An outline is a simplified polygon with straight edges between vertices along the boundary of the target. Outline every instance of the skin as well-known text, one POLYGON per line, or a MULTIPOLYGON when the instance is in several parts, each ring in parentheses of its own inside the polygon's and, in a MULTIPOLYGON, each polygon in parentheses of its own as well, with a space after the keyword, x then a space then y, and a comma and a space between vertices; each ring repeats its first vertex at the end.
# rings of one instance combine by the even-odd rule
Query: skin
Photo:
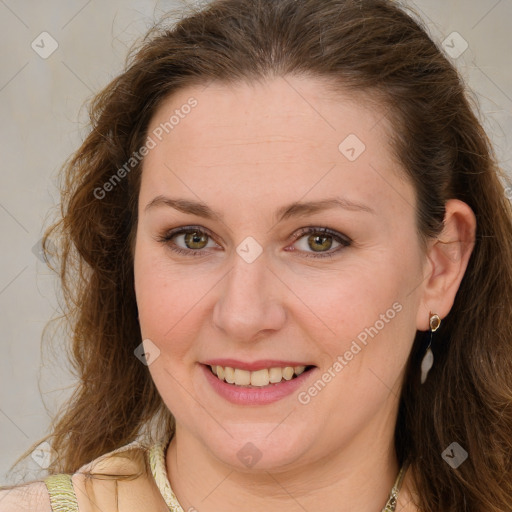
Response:
MULTIPOLYGON (((413 187, 401 174, 388 145, 390 127, 379 109, 365 107, 364 98, 329 92, 319 80, 287 76, 256 84, 219 84, 184 88, 162 103, 150 123, 149 134, 193 96, 199 104, 144 158, 134 262, 136 292, 142 336, 158 347, 160 354, 148 367, 161 396, 176 419, 176 433, 166 453, 166 465, 171 485, 184 510, 232 512, 247 503, 254 512, 317 510, 320 503, 323 511, 375 511, 384 505, 399 469, 394 453, 393 434, 404 368, 417 330, 428 331, 430 310, 444 318, 449 312, 472 250, 476 222, 472 210, 459 200, 449 200, 441 240, 454 242, 446 246, 430 239, 426 255, 421 250, 415 223, 416 198, 413 187), (231 404, 216 394, 204 377, 199 362, 227 356, 240 360, 277 359, 309 362, 317 367, 299 391, 307 390, 367 327, 374 325, 397 302, 402 308, 306 406, 298 402, 297 392, 270 405, 246 406, 231 404), (337 195, 370 207, 375 213, 337 208, 276 222, 273 211, 292 202, 327 199, 337 195), (168 229, 199 225, 213 234, 201 256, 175 254, 171 242, 159 239, 168 229), (309 258, 304 255, 319 254, 304 235, 295 241, 292 235, 307 226, 327 227, 352 239, 352 244, 335 253, 340 244, 331 237, 332 246, 319 249, 332 254, 332 258, 309 258), (145 208, 158 195, 201 201, 224 216, 222 221, 206 219, 163 205, 145 208), (337 147, 350 134, 356 134, 367 148, 355 161, 349 161, 337 147), (235 250, 248 235, 256 239, 264 252, 249 264, 235 250), (249 469, 236 455, 248 441, 261 452, 261 460, 249 469)), ((408 476, 396 510, 414 510, 408 476)), ((182 234, 172 242, 191 253, 182 234)))

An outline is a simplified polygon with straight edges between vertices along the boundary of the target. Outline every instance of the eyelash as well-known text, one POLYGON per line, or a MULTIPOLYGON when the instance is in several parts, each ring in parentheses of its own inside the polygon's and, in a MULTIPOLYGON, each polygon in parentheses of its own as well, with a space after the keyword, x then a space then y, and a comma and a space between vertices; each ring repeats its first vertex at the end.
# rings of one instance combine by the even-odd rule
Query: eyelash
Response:
MULTIPOLYGON (((293 237, 293 244, 306 235, 311 234, 316 234, 329 235, 342 245, 341 246, 329 252, 320 252, 316 254, 307 252, 303 254, 304 257, 313 258, 331 258, 340 251, 352 244, 352 240, 344 235, 325 227, 318 227, 309 226, 300 229, 293 237)), ((165 244, 174 252, 182 255, 195 257, 204 256, 204 249, 193 250, 191 249, 187 250, 170 243, 172 239, 177 235, 185 234, 197 231, 207 235, 210 239, 214 239, 208 229, 197 226, 188 226, 174 229, 167 232, 163 235, 158 237, 158 241, 165 244)))

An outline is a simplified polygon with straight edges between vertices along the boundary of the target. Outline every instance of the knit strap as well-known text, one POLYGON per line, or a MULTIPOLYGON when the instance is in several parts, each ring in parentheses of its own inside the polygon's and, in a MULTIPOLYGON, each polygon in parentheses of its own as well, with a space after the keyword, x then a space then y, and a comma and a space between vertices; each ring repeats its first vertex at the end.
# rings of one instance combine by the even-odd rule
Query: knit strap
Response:
POLYGON ((72 475, 68 474, 58 474, 47 477, 44 481, 49 494, 52 512, 79 512, 78 504, 72 482, 72 475))
POLYGON ((149 451, 149 461, 153 477, 160 492, 170 512, 184 512, 175 495, 168 480, 165 462, 165 451, 170 441, 170 437, 168 437, 161 442, 154 445, 149 451))
POLYGON ((396 507, 398 500, 398 496, 409 464, 406 462, 401 468, 398 474, 392 489, 387 503, 382 512, 395 512, 396 507))

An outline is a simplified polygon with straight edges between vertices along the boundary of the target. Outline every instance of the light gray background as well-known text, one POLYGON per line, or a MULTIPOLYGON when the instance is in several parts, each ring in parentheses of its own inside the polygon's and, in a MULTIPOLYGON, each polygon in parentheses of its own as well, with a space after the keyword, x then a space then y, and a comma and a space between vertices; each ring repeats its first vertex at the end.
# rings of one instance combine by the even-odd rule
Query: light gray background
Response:
MULTIPOLYGON (((73 379, 59 349, 41 354, 42 328, 58 307, 56 280, 33 252, 59 199, 56 184, 57 173, 64 161, 79 145, 87 131, 87 116, 82 104, 121 71, 129 45, 141 36, 163 12, 192 3, 187 1, 119 0, 104 2, 97 0, 0 0, 0 107, 2 115, 0 122, 1 165, 0 208, 1 245, 0 258, 0 311, 2 354, 0 358, 0 484, 15 483, 24 474, 9 474, 9 468, 16 458, 47 431, 50 416, 69 394, 73 379), (58 49, 46 59, 41 58, 30 45, 44 30, 58 42, 58 49)), ((484 124, 495 144, 499 160, 510 175, 512 167, 512 58, 512 0, 418 0, 404 3, 416 9, 427 23, 434 39, 441 42, 456 30, 468 43, 468 49, 454 61, 473 91, 482 111, 484 124)), ((30 477, 37 476, 38 465, 30 459, 25 469, 30 477)))

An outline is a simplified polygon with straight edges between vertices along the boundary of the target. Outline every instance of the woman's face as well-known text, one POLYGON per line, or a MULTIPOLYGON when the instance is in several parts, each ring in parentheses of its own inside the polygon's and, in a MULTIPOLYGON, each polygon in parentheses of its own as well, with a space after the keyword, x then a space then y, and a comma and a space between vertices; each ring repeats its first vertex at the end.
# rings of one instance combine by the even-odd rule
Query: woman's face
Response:
POLYGON ((187 442, 215 459, 236 467, 289 468, 324 459, 342 450, 354 458, 363 450, 389 451, 403 372, 421 316, 428 315, 420 298, 427 263, 421 251, 415 225, 416 199, 412 185, 400 178, 399 167, 391 156, 387 120, 363 100, 351 102, 349 96, 329 94, 320 81, 287 77, 256 85, 211 83, 208 87, 187 87, 165 101, 154 115, 147 134, 153 139, 143 165, 135 253, 135 285, 142 334, 149 357, 149 370, 165 403, 177 420, 177 442, 187 442), (210 366, 221 366, 220 378, 212 373, 210 366))

